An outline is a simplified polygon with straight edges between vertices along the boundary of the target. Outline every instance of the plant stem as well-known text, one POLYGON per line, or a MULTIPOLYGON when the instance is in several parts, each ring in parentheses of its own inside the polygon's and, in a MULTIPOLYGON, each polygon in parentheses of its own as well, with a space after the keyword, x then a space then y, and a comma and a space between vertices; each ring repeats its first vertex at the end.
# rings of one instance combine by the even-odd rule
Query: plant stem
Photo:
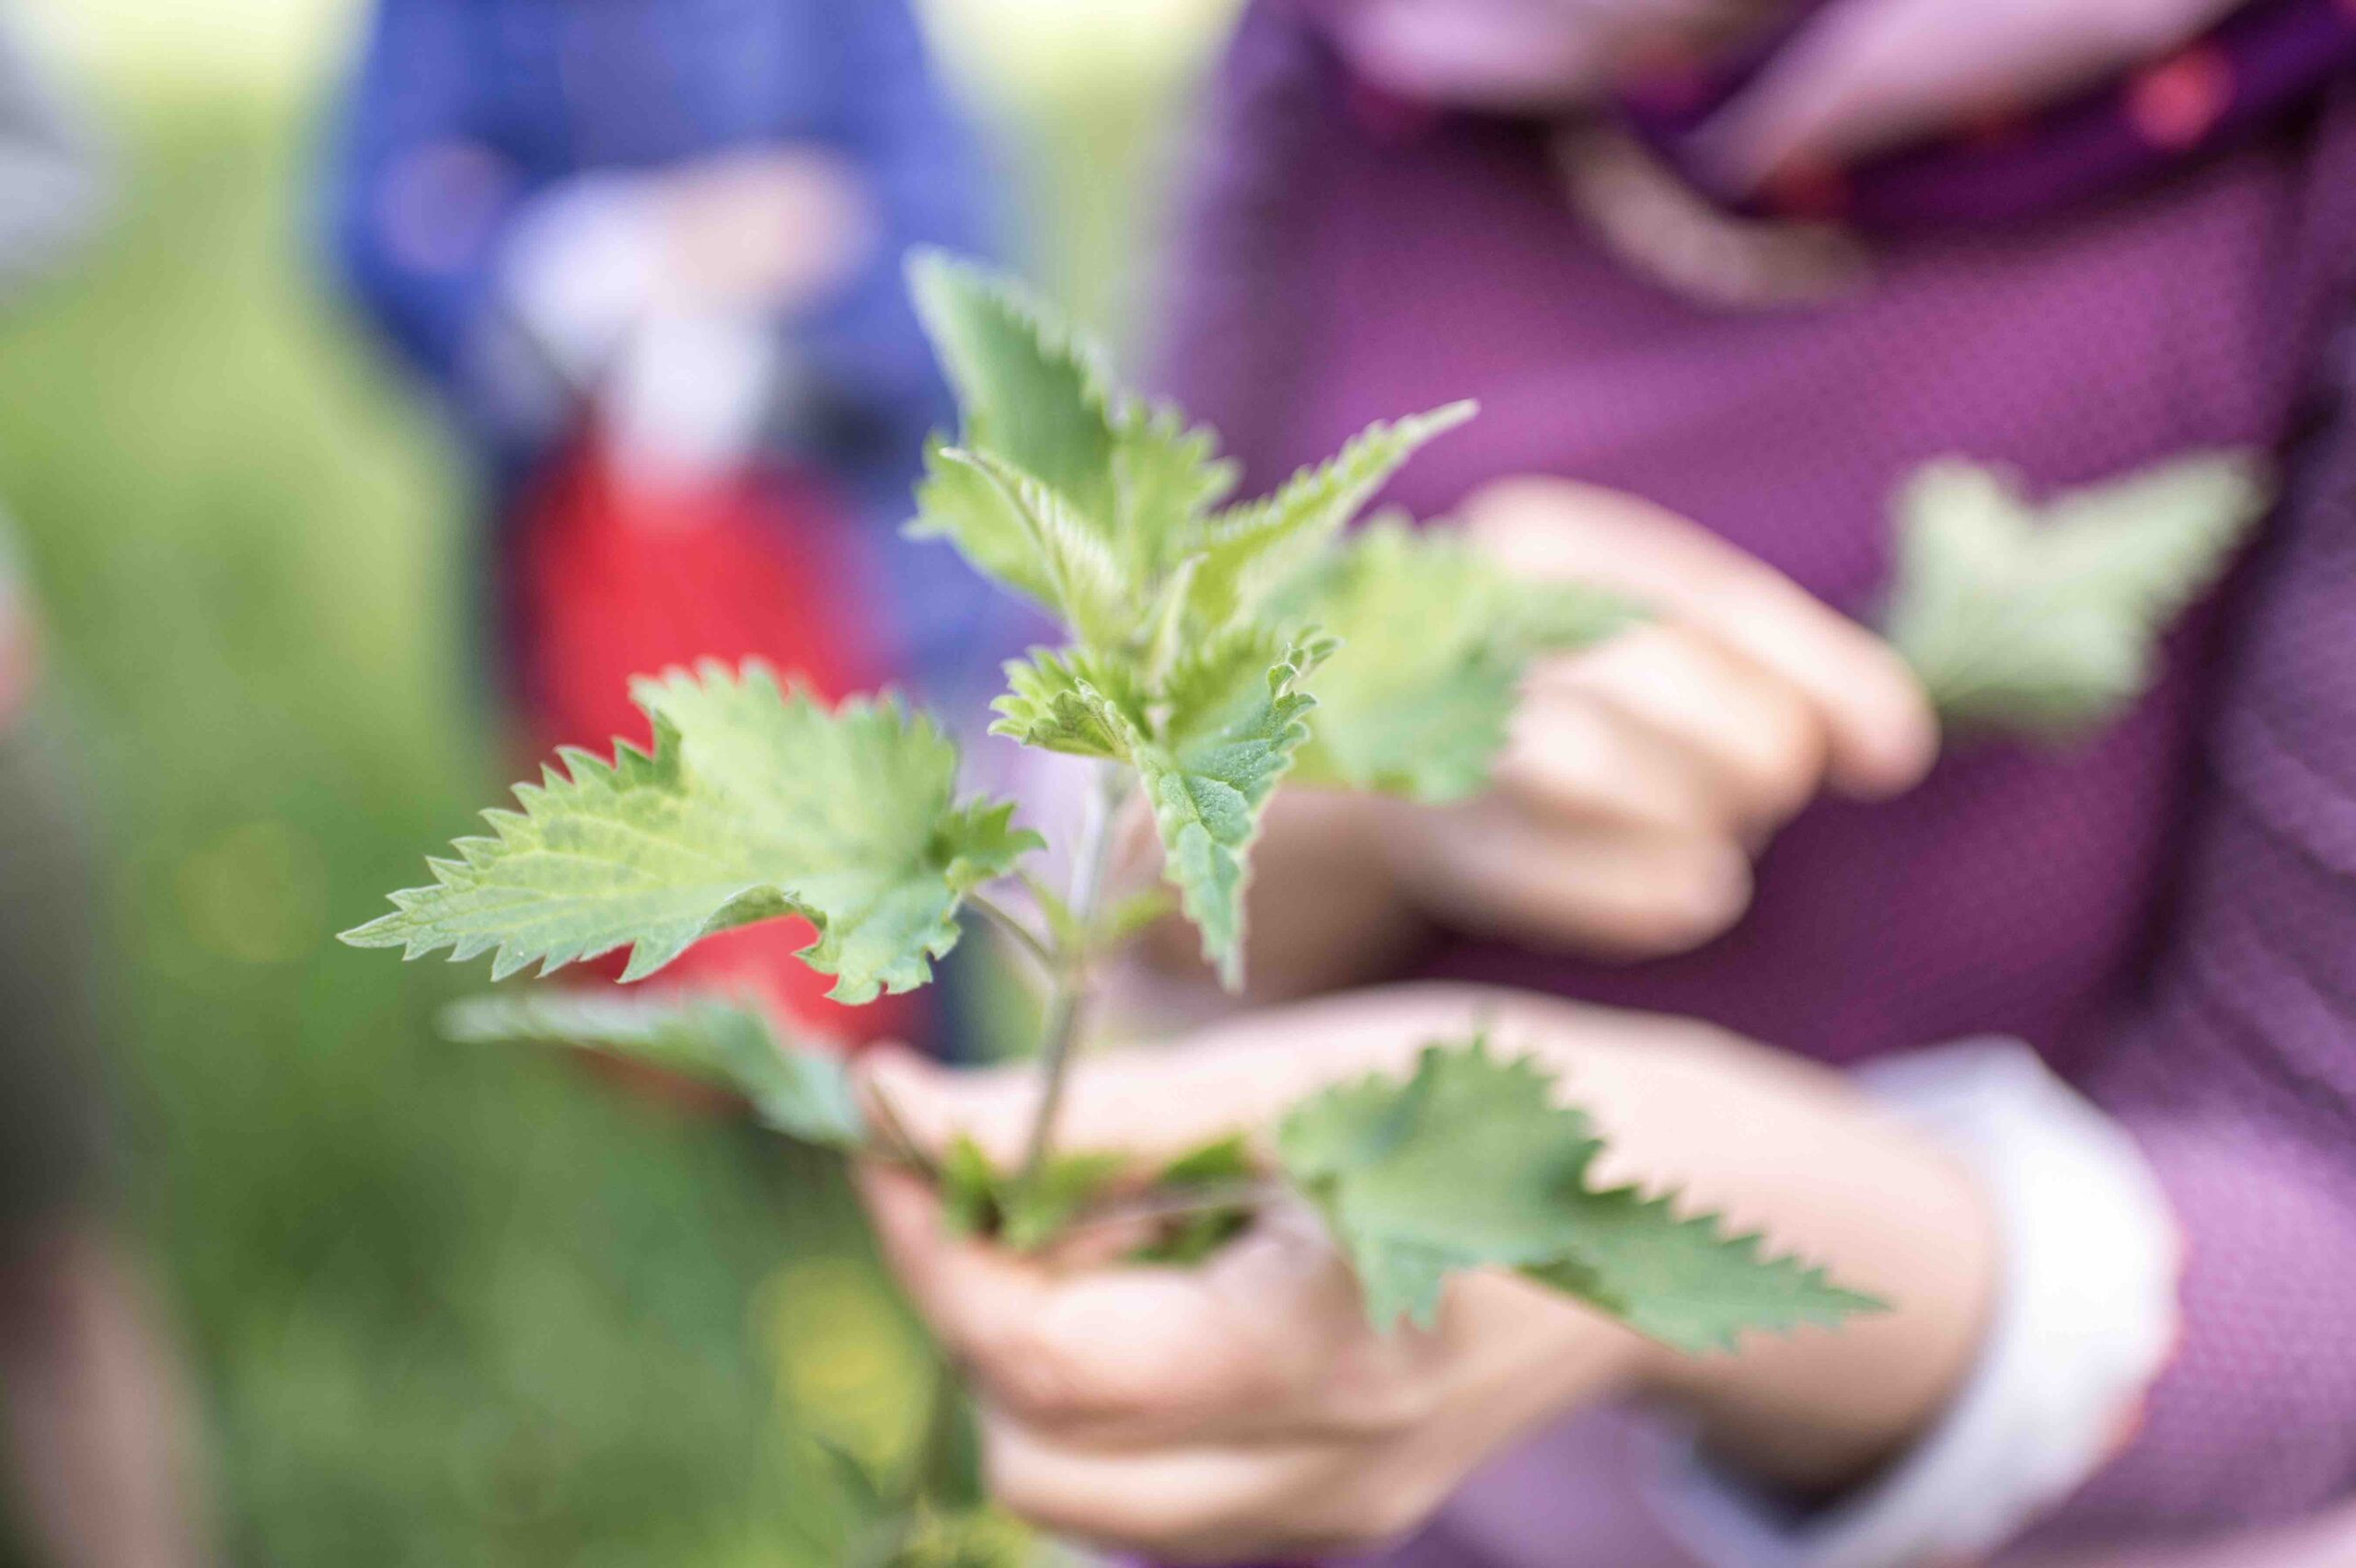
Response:
MULTIPOLYGON (((1029 1131, 1020 1180, 1027 1183, 1036 1178, 1048 1155, 1079 1031, 1081 1007, 1091 980, 1086 953, 1061 953, 1050 969, 1050 989, 1045 1004, 1038 1056, 1042 1093, 1029 1131)), ((1084 933, 1092 928, 1103 890, 1113 836, 1127 781, 1115 764, 1099 761, 1084 808, 1083 823, 1075 855, 1069 907, 1075 926, 1084 933)))
POLYGON ((965 903, 979 913, 1031 956, 1052 979, 1060 966, 1057 957, 1045 942, 1020 917, 979 891, 965 894, 965 903))

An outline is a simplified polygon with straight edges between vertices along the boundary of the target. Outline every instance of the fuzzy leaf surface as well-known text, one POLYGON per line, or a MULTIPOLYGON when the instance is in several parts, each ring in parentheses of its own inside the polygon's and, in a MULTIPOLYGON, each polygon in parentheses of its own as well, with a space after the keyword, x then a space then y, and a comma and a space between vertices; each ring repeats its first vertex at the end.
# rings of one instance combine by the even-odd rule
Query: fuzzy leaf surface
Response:
POLYGON ((393 894, 396 912, 344 935, 355 946, 401 946, 410 957, 447 947, 456 960, 495 951, 494 979, 537 962, 544 971, 629 945, 628 980, 655 972, 710 932, 793 911, 812 919, 819 937, 800 956, 837 981, 831 995, 853 1004, 921 985, 957 940, 956 912, 964 893, 1008 871, 1039 839, 1011 825, 1011 804, 953 800, 955 749, 935 725, 891 700, 852 700, 831 711, 801 689, 786 692, 756 663, 736 673, 716 664, 638 684, 634 695, 656 726, 653 754, 620 746, 612 764, 578 749, 562 754, 568 767, 515 791, 523 811, 486 813, 495 836, 458 841, 458 859, 431 861, 436 883, 393 894))
POLYGON ((1886 621, 1889 638, 1923 682, 1944 719, 1959 727, 2006 728, 2058 738, 2085 732, 2116 718, 2141 696, 2153 675, 2158 641, 2171 621, 2214 580, 2261 514, 2270 493, 2261 465, 2244 454, 2212 453, 2184 457, 2035 506, 2005 471, 1952 459, 1919 469, 1899 501, 1898 573, 1886 621))
POLYGON ((1217 436, 1206 427, 1186 425, 1181 413, 1170 406, 1138 404, 1125 410, 1116 420, 1112 474, 1115 497, 1114 533, 1129 580, 1141 585, 1157 582, 1172 571, 1199 534, 1205 513, 1230 494, 1238 478, 1236 465, 1218 456, 1217 436))
POLYGON ((1025 657, 1004 664, 1010 690, 992 703, 998 716, 989 731, 1034 747, 1084 756, 1126 758, 1128 734, 1146 724, 1145 702, 1129 663, 1096 655, 1082 648, 1059 651, 1034 647, 1025 657))
POLYGON ((1268 632, 1252 628, 1227 636, 1186 656, 1172 669, 1161 698, 1167 713, 1151 733, 1132 730, 1127 747, 1152 811, 1164 853, 1164 876, 1179 893, 1183 909, 1202 934, 1204 952, 1230 989, 1240 985, 1248 856, 1268 799, 1311 731, 1304 718, 1316 701, 1297 688, 1332 648, 1324 640, 1304 639, 1282 645, 1268 632))
POLYGON ((1576 1195, 1574 1236, 1563 1261, 1524 1268, 1524 1273, 1590 1301, 1646 1336, 1690 1354, 1733 1350, 1745 1332, 1784 1332, 1805 1325, 1834 1326, 1854 1315, 1887 1309, 1877 1298, 1831 1285, 1824 1271, 1789 1256, 1768 1256, 1758 1235, 1732 1235, 1714 1214, 1679 1215, 1674 1193, 1649 1196, 1625 1186, 1576 1195))
POLYGON ((1339 646, 1310 684, 1321 705, 1294 777, 1299 782, 1393 793, 1437 803, 1480 791, 1507 740, 1523 674, 1533 656, 1582 647, 1625 624, 1634 614, 1624 602, 1588 588, 1512 580, 1452 530, 1377 519, 1279 597, 1278 609, 1334 637, 1339 646))
POLYGON ((1334 457, 1313 468, 1303 468, 1270 496, 1216 513, 1203 525, 1196 549, 1200 560, 1188 591, 1187 622, 1198 635, 1213 632, 1254 613, 1263 602, 1311 563, 1424 444, 1472 418, 1478 406, 1463 401, 1395 421, 1378 421, 1351 440, 1334 457))
POLYGON ((1056 608, 1057 590, 1034 532, 1007 490, 976 465, 950 457, 953 447, 936 437, 927 443, 923 473, 916 490, 918 513, 904 531, 913 538, 947 538, 979 573, 1047 610, 1056 608))
POLYGON ((556 1043, 615 1054, 728 1089, 745 1099, 766 1124, 800 1141, 849 1151, 865 1146, 869 1130, 841 1059, 822 1047, 784 1038, 763 1010, 721 994, 700 992, 650 994, 546 986, 520 994, 479 997, 454 1004, 442 1015, 445 1034, 465 1043, 556 1043))
POLYGON ((1112 463, 1116 440, 1110 386, 1101 350, 1014 281, 990 270, 930 248, 912 252, 907 271, 917 310, 955 393, 963 419, 963 442, 970 447, 988 450, 1102 520, 1113 515, 1112 463))
POLYGON ((1142 600, 1101 528, 1068 495, 986 448, 949 448, 939 453, 945 461, 976 468, 997 490, 1029 539, 1036 570, 1047 589, 1046 605, 1087 644, 1101 649, 1114 649, 1129 638, 1140 619, 1142 600))
POLYGON ((1646 1200, 1630 1189, 1591 1190, 1588 1178, 1602 1143, 1582 1112, 1557 1103, 1553 1078, 1530 1059, 1500 1057, 1478 1036, 1463 1043, 1426 1045, 1407 1078, 1373 1077, 1332 1087, 1297 1105, 1278 1125, 1277 1151, 1284 1172, 1320 1207, 1359 1276, 1371 1321, 1386 1328, 1402 1317, 1430 1327, 1449 1276, 1468 1269, 1508 1267, 1577 1295, 1644 1332, 1684 1350, 1714 1349, 1742 1331, 1833 1321, 1875 1304, 1827 1284, 1819 1271, 1762 1256, 1756 1238, 1724 1238, 1713 1216, 1677 1217, 1667 1199, 1646 1200))

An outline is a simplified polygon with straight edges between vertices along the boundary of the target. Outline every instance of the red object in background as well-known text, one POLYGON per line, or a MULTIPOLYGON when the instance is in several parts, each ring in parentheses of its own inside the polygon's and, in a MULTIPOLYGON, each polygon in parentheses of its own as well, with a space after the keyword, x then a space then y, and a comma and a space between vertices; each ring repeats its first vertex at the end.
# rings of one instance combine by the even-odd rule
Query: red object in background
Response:
MULTIPOLYGON (((537 761, 566 744, 608 754, 615 737, 647 746, 652 725, 629 698, 630 678, 710 657, 733 664, 754 656, 831 698, 879 684, 887 673, 880 650, 851 616, 851 518, 819 481, 791 472, 751 468, 711 479, 647 481, 629 473, 593 428, 525 490, 514 525, 515 652, 526 736, 537 761)), ((884 1037, 914 1038, 924 1018, 918 997, 901 995, 853 1009, 824 998, 832 982, 792 957, 814 934, 799 917, 764 922, 707 938, 646 985, 691 983, 756 994, 794 1022, 855 1045, 884 1037)), ((582 967, 611 980, 620 975, 623 953, 582 967)))

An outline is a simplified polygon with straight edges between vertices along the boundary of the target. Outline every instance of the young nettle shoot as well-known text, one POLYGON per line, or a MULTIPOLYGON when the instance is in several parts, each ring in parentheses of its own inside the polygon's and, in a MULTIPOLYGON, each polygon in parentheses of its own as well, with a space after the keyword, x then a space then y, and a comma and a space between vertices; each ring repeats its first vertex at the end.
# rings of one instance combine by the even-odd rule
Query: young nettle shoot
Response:
MULTIPOLYGON (((468 1037, 564 1040, 641 1056, 735 1086, 777 1130, 822 1145, 919 1163, 940 1182, 951 1217, 1017 1247, 1041 1246, 1101 1214, 1118 1151, 1057 1149, 1055 1117, 1101 960, 1158 906, 1108 890, 1111 835, 1133 797, 1150 809, 1167 882, 1222 979, 1240 983, 1253 845, 1270 794, 1286 779, 1443 801, 1484 786, 1530 659, 1592 641, 1631 617, 1609 594, 1506 578, 1450 529, 1347 525, 1417 448, 1472 415, 1463 402, 1372 428, 1265 498, 1230 503, 1235 476, 1210 431, 1115 390, 1097 349, 1010 282, 938 253, 910 262, 914 297, 958 397, 963 428, 928 451, 913 533, 946 539, 987 577, 1047 610, 1069 639, 1010 663, 993 732, 1087 761, 1093 785, 1069 848, 1070 884, 1051 890, 1025 863, 1045 843, 1007 801, 960 797, 954 750, 940 725, 889 698, 826 705, 756 664, 669 672, 635 686, 654 731, 652 750, 571 751, 433 870, 433 883, 393 894, 394 912, 346 935, 353 944, 492 957, 494 979, 629 948, 627 980, 653 974, 707 934, 791 912, 819 933, 801 956, 853 1003, 926 984, 970 911, 1002 926, 1045 975, 1039 1111, 1027 1160, 1008 1171, 964 1142, 932 1159, 865 1114, 826 1056, 783 1039, 758 1011, 722 1001, 535 996, 470 1004, 453 1021, 468 1037)), ((1169 1221, 1155 1257, 1183 1261, 1221 1244, 1269 1193, 1289 1188, 1322 1212, 1360 1277, 1372 1320, 1431 1322, 1449 1276, 1466 1268, 1518 1268, 1673 1345, 1723 1348, 1745 1331, 1837 1321, 1875 1303, 1660 1196, 1591 1184, 1598 1136, 1540 1068, 1477 1034, 1428 1044, 1410 1077, 1343 1084, 1175 1162, 1142 1202, 1169 1221)))
POLYGON ((2080 736, 2117 718, 2144 692, 2155 668, 2159 638, 2181 611, 2212 583, 2265 510, 2271 494, 2265 466, 2248 453, 2208 452, 2180 457, 2032 506, 2006 471, 1953 458, 1919 468, 1899 497, 1898 574, 1886 617, 1886 633, 1919 675, 1950 731, 2015 732, 2050 740, 2080 736))

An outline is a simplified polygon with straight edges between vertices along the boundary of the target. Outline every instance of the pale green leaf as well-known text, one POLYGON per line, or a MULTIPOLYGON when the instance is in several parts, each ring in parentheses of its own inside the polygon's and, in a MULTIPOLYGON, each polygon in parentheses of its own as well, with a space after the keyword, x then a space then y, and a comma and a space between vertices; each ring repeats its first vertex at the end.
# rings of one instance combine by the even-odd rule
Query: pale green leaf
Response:
POLYGON ((1108 521, 1114 513, 1112 467, 1115 438, 1111 390, 1101 350, 1010 278, 933 248, 911 252, 907 271, 918 311, 956 394, 963 418, 962 444, 987 451, 1064 495, 1091 517, 1108 521))
POLYGON ((1132 732, 1127 745, 1153 813, 1164 853, 1165 876, 1179 892, 1184 912, 1201 932, 1205 951, 1230 988, 1240 986, 1248 855, 1267 800, 1310 732, 1303 717, 1316 703, 1298 688, 1302 679, 1332 649, 1325 640, 1308 638, 1279 645, 1270 633, 1248 627, 1217 640, 1184 657, 1170 674, 1160 700, 1166 712, 1151 732, 1132 732))
POLYGON ((1372 1321, 1385 1328, 1402 1317, 1430 1326, 1449 1276, 1467 1269, 1508 1267, 1577 1295, 1644 1332, 1683 1350, 1717 1348, 1745 1332, 1835 1321, 1877 1304, 1828 1284, 1819 1270, 1763 1255, 1756 1237, 1725 1238, 1713 1216, 1677 1217, 1667 1199, 1645 1199, 1630 1189, 1591 1190, 1588 1179, 1602 1145, 1584 1113, 1558 1102, 1553 1077, 1530 1060, 1500 1057, 1478 1036, 1461 1043, 1427 1045, 1406 1078, 1375 1077, 1330 1088, 1296 1106, 1280 1123, 1276 1147, 1283 1170, 1321 1209, 1358 1274, 1372 1321))
POLYGON ((1034 531, 1006 490, 975 464, 948 458, 949 446, 935 437, 927 444, 924 474, 917 488, 918 514, 904 530, 911 538, 947 538, 977 571, 1048 610, 1057 609, 1057 589, 1034 531))
POLYGON ((633 951, 625 979, 653 973, 710 932, 791 911, 809 917, 819 932, 803 961, 838 979, 832 995, 850 1003, 922 985, 957 939, 956 912, 964 893, 1007 871, 1038 838, 1011 825, 1011 804, 954 801, 955 750, 937 727, 893 701, 850 700, 831 712, 803 691, 781 692, 766 667, 749 663, 740 674, 715 664, 638 685, 634 695, 656 724, 653 755, 620 746, 613 764, 576 749, 562 754, 570 773, 549 768, 542 784, 517 788, 522 812, 486 813, 495 836, 458 841, 458 859, 431 861, 436 883, 394 894, 395 913, 344 935, 355 946, 401 946, 410 957, 448 947, 456 960, 495 951, 494 978, 537 962, 544 971, 629 945, 633 951))
POLYGON ((1188 427, 1179 410, 1168 406, 1138 404, 1125 409, 1117 421, 1112 470, 1116 499, 1115 535, 1132 582, 1157 582, 1175 568, 1198 534, 1204 513, 1231 493, 1237 479, 1236 465, 1218 456, 1216 434, 1205 427, 1188 427))
POLYGON ((1000 1223, 1001 1178, 987 1152, 969 1135, 960 1132, 950 1140, 941 1158, 938 1179, 943 1223, 953 1235, 979 1237, 994 1236, 1000 1223))
POLYGON ((1393 422, 1379 421, 1350 441, 1336 456, 1313 468, 1303 468, 1272 495, 1220 512, 1205 522, 1195 550, 1201 559, 1189 592, 1187 622, 1199 633, 1214 632, 1242 616, 1250 616, 1265 597, 1293 578, 1322 552, 1421 445, 1471 418, 1478 406, 1464 400, 1393 422))
POLYGON ((2116 718, 2140 697, 2153 677, 2158 641, 2174 617, 2213 582, 2265 508, 2270 491, 2261 465, 2243 454, 2200 454, 2160 465, 2103 485, 2062 494, 2038 509, 2005 471, 1954 459, 1925 465, 1909 483, 1899 502, 1898 573, 1886 621, 1889 638, 1923 680, 1944 719, 1958 727, 2004 728, 2059 737, 2082 732, 2116 718))
POLYGON ((1139 629, 1130 608, 1149 602, 1201 534, 1204 513, 1233 489, 1235 467, 1218 456, 1215 436, 1167 406, 1126 402, 1113 387, 1101 350, 1010 278, 938 252, 919 251, 908 270, 918 309, 958 398, 962 415, 959 448, 1000 484, 990 486, 948 470, 940 446, 930 460, 912 534, 949 538, 983 573, 1048 605, 1092 644, 1106 646, 1139 629), (1085 555, 1083 592, 1075 599, 1074 555, 1085 555))
POLYGON ((1137 630, 1142 599, 1132 587, 1111 545, 1066 495, 989 451, 947 448, 939 455, 946 461, 976 468, 999 491, 1030 537, 1038 567, 1049 591, 1048 605, 1084 644, 1102 649, 1116 649, 1137 630))
POLYGON ((989 732, 1039 748, 1087 756, 1126 758, 1128 735, 1146 724, 1145 700, 1136 687, 1134 670, 1127 663, 1079 649, 1057 651, 1034 647, 1025 659, 1010 661, 1003 666, 1011 689, 991 705, 999 716, 989 732))
POLYGON ((453 1005, 443 1013, 443 1032, 454 1040, 472 1043, 559 1043, 621 1055, 729 1089, 743 1097, 768 1125, 803 1142, 849 1150, 865 1146, 869 1131, 840 1055, 820 1045, 787 1040, 759 1007, 713 992, 624 992, 580 987, 537 987, 523 993, 478 997, 453 1005))
POLYGON ((1277 610, 1335 637, 1340 646, 1310 684, 1320 706, 1293 778, 1299 782, 1397 793, 1430 802, 1457 800, 1480 791, 1505 744, 1524 671, 1533 655, 1579 647, 1623 625, 1633 615, 1626 604, 1592 589, 1510 579, 1456 531, 1378 518, 1278 596, 1277 610))

